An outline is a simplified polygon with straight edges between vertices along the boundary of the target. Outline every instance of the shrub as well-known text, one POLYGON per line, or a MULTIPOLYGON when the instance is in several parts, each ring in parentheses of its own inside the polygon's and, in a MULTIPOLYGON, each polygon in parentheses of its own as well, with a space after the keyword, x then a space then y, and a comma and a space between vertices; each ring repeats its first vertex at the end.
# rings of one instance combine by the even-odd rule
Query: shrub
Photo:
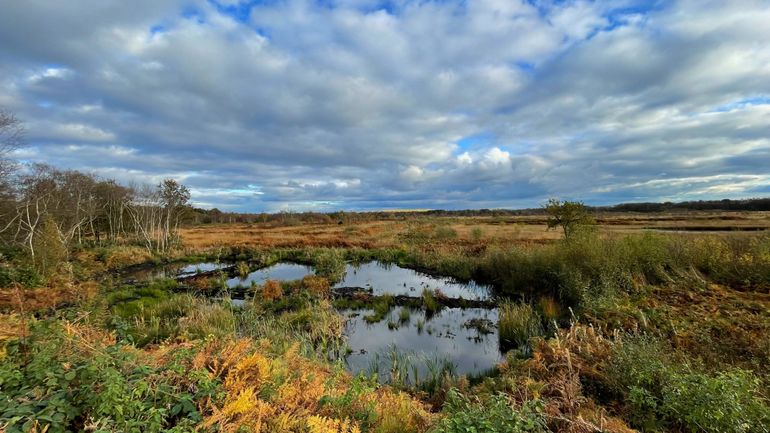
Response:
POLYGON ((14 263, 10 264, 0 264, 0 288, 10 287, 15 284, 19 284, 24 287, 29 288, 37 287, 43 283, 43 281, 40 275, 33 266, 23 263, 14 263))
POLYGON ((487 401, 476 400, 472 401, 453 389, 448 392, 444 410, 447 416, 437 423, 429 432, 436 433, 465 433, 469 432, 490 433, 544 433, 549 432, 547 426, 542 403, 537 400, 530 400, 517 407, 513 403, 505 394, 492 395, 487 401))
POLYGON ((701 431, 709 433, 747 432, 770 432, 770 406, 759 393, 759 381, 753 374, 742 370, 732 370, 711 374, 699 371, 661 342, 649 337, 632 337, 615 346, 607 372, 617 391, 625 396, 630 405, 631 421, 644 429, 655 429, 678 427, 688 431, 701 431))
POLYGON ((0 380, 3 397, 0 401, 0 416, 6 432, 47 431, 53 433, 93 429, 97 431, 152 432, 169 431, 173 426, 178 431, 192 431, 202 417, 195 402, 215 397, 217 384, 209 379, 206 370, 191 370, 186 367, 183 352, 178 353, 175 361, 158 365, 151 363, 135 349, 117 344, 109 336, 94 329, 68 325, 65 330, 59 323, 43 322, 34 325, 24 344, 18 341, 7 345, 6 357, 0 365, 0 380))
POLYGON ((34 265, 41 275, 48 277, 52 275, 63 261, 67 260, 68 252, 66 246, 61 240, 59 229, 52 217, 48 216, 43 221, 41 232, 34 235, 33 242, 34 255, 33 258, 34 265))

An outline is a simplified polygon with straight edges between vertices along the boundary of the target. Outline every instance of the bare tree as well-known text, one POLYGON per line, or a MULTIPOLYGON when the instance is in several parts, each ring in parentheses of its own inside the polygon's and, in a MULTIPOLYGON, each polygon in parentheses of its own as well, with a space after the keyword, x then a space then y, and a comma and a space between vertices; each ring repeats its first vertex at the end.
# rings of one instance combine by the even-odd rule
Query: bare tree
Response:
POLYGON ((24 133, 24 129, 20 120, 11 112, 0 107, 0 178, 5 179, 8 175, 13 165, 9 157, 10 153, 17 149, 21 146, 24 133))

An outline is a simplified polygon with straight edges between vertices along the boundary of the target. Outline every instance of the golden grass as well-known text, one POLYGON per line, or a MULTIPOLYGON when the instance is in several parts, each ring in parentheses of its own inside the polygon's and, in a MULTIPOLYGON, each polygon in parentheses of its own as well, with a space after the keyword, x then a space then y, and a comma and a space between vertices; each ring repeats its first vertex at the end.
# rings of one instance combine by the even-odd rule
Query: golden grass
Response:
MULTIPOLYGON (((561 232, 554 230, 547 230, 545 216, 479 217, 437 217, 419 216, 402 220, 388 220, 341 224, 306 224, 290 226, 276 226, 262 223, 244 224, 240 223, 197 226, 180 229, 180 234, 184 245, 194 250, 215 247, 247 246, 268 248, 291 247, 306 247, 381 248, 396 247, 409 240, 410 233, 430 233, 437 227, 452 228, 458 237, 432 242, 466 247, 476 245, 505 245, 549 242, 561 238, 561 232)), ((601 233, 631 233, 646 230, 695 230, 689 234, 700 234, 707 230, 735 235, 745 230, 747 234, 759 229, 770 230, 770 212, 688 212, 659 214, 615 213, 596 214, 596 219, 601 233)))
POLYGON ((386 433, 416 433, 425 431, 434 418, 420 402, 404 394, 387 388, 364 390, 350 399, 342 408, 322 404, 323 400, 340 398, 348 394, 351 384, 351 375, 336 373, 327 365, 301 357, 298 353, 298 346, 294 345, 278 356, 271 355, 271 343, 263 340, 257 345, 247 339, 227 342, 211 341, 193 360, 193 368, 208 370, 212 376, 222 380, 225 396, 224 401, 209 404, 210 415, 203 422, 202 427, 216 427, 223 432, 251 431, 256 432, 280 432, 309 431, 315 433, 356 433, 361 431, 357 422, 347 415, 371 409, 376 415, 372 431, 386 433))

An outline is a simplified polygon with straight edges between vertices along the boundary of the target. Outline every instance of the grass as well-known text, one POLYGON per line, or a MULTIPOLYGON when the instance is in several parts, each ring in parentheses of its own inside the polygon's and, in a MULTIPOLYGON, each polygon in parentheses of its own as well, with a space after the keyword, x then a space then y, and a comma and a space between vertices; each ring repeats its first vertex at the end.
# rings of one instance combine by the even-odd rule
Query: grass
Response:
POLYGON ((421 295, 422 299, 422 306, 426 313, 426 315, 431 315, 437 313, 442 307, 440 303, 436 299, 434 292, 428 289, 424 289, 421 295))
POLYGON ((529 304, 525 303, 504 302, 499 308, 498 336, 500 341, 501 347, 514 348, 520 348, 528 346, 530 339, 543 334, 543 329, 541 317, 537 311, 529 304))
POLYGON ((403 324, 409 322, 411 315, 411 313, 409 309, 405 307, 402 307, 399 312, 399 322, 403 324))
POLYGON ((384 295, 377 298, 371 306, 372 313, 363 317, 367 323, 376 323, 382 321, 390 312, 394 305, 393 297, 390 295, 384 295))

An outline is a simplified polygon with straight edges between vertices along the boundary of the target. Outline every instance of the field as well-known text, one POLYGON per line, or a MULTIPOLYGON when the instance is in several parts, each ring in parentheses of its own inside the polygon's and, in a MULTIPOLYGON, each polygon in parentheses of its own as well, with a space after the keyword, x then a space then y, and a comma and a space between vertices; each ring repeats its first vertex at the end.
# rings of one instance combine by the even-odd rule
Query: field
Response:
POLYGON ((0 331, 0 425, 8 432, 120 431, 390 432, 770 432, 770 213, 757 212, 607 213, 594 215, 597 225, 566 240, 561 230, 548 230, 546 216, 484 217, 432 217, 418 213, 369 222, 337 219, 324 224, 285 223, 217 224, 181 227, 177 246, 160 254, 130 242, 76 246, 47 276, 29 264, 22 251, 4 252, 0 331), (492 366, 467 374, 459 373, 450 356, 422 362, 395 346, 381 355, 379 370, 352 371, 344 359, 361 355, 345 322, 358 319, 361 333, 372 328, 387 336, 404 333, 434 342, 453 319, 483 309, 493 312, 453 329, 467 334, 501 349, 492 366), (430 289, 394 294, 336 289, 353 265, 373 261, 428 277, 452 277, 459 285, 474 281, 491 288, 493 297, 475 301, 430 289), (276 264, 312 268, 313 274, 281 281, 249 279, 276 264))
MULTIPOLYGON (((479 240, 473 237, 474 229, 482 231, 484 243, 505 245, 510 244, 542 243, 561 239, 561 232, 547 229, 546 216, 442 218, 438 217, 420 217, 419 212, 411 216, 398 220, 335 224, 303 224, 280 226, 259 223, 211 225, 183 228, 180 233, 185 246, 196 249, 219 246, 286 247, 343 247, 384 248, 400 245, 409 234, 437 227, 449 228, 455 232, 457 241, 471 244, 479 240)), ((647 231, 675 231, 690 234, 701 233, 750 232, 770 230, 770 212, 685 212, 674 214, 648 214, 608 213, 595 215, 601 234, 629 234, 647 231)))

